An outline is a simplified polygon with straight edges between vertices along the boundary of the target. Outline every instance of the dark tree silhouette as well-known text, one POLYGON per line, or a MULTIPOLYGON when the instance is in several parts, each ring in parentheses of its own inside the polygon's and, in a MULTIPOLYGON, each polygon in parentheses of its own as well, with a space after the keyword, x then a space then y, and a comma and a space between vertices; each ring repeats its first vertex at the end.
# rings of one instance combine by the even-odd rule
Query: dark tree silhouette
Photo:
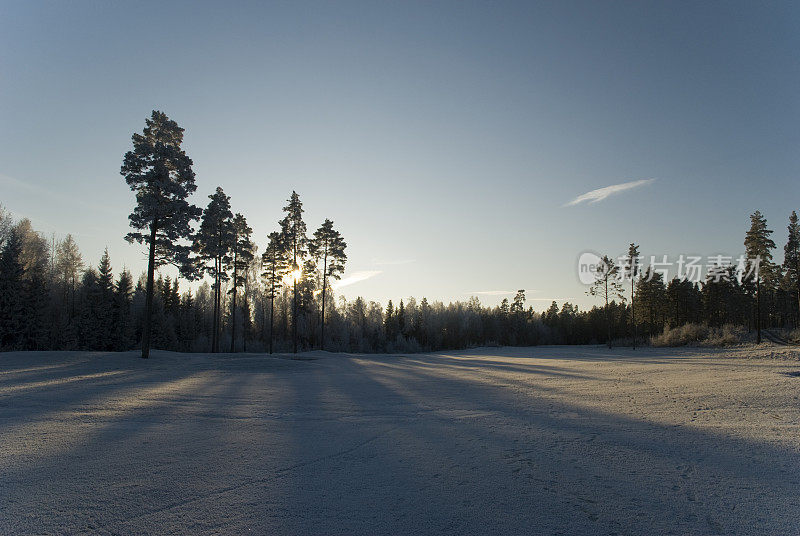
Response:
POLYGON ((599 296, 604 299, 604 308, 607 331, 607 344, 610 349, 612 346, 612 326, 609 303, 616 297, 624 301, 622 287, 618 278, 619 268, 615 265, 614 261, 607 256, 603 256, 601 265, 598 269, 597 278, 586 293, 592 296, 599 296))
POLYGON ((181 148, 184 130, 162 112, 154 110, 142 134, 135 133, 132 138, 134 149, 125 154, 121 172, 132 191, 136 193, 137 204, 129 218, 131 227, 137 230, 126 235, 126 241, 147 244, 149 249, 146 291, 146 301, 142 337, 142 358, 149 358, 155 268, 161 265, 172 264, 187 272, 191 270, 191 263, 189 259, 190 247, 179 243, 180 239, 190 239, 192 232, 191 223, 200 216, 200 210, 186 200, 196 189, 192 161, 181 148))
POLYGON ((627 274, 631 281, 631 321, 633 341, 632 342, 633 349, 636 349, 636 339, 637 335, 636 331, 635 310, 635 284, 639 269, 639 246, 633 243, 631 243, 629 247, 627 258, 627 264, 626 268, 627 274))
POLYGON ((751 226, 747 232, 744 241, 751 281, 755 282, 756 294, 756 317, 757 343, 761 344, 761 291, 765 281, 770 281, 772 274, 772 251, 776 246, 773 240, 769 238, 773 231, 768 229, 766 220, 758 209, 750 216, 751 226))
POLYGON ((280 222, 281 243, 286 249, 286 256, 291 259, 291 271, 293 287, 292 339, 293 343, 293 352, 297 354, 297 284, 299 279, 303 277, 299 262, 305 258, 308 252, 308 239, 306 235, 306 225, 302 218, 303 208, 297 192, 293 191, 287 205, 283 210, 287 215, 280 222))
POLYGON ((320 346, 324 351, 325 345, 325 314, 326 292, 329 279, 340 279, 344 271, 347 258, 345 253, 346 243, 338 231, 333 228, 333 222, 327 218, 315 232, 309 246, 310 253, 316 260, 318 265, 321 260, 323 268, 322 277, 321 332, 320 346))
POLYGON ((230 206, 230 198, 224 192, 221 187, 217 187, 215 193, 208 196, 210 200, 208 205, 203 211, 200 227, 195 237, 193 249, 201 261, 200 270, 213 278, 214 301, 213 326, 211 345, 211 352, 219 352, 221 305, 221 282, 229 280, 225 268, 231 261, 230 254, 233 246, 234 236, 233 216, 230 206))
MULTIPOLYGON (((795 291, 798 308, 798 316, 800 313, 800 225, 796 211, 792 211, 789 219, 787 243, 784 248, 784 260, 783 267, 788 279, 790 287, 789 288, 795 291)), ((796 318, 795 326, 800 325, 800 315, 796 318)))
POLYGON ((270 299, 269 353, 273 354, 274 328, 274 303, 277 293, 281 286, 282 279, 288 270, 289 265, 286 258, 286 249, 281 242, 281 234, 277 232, 271 232, 269 236, 268 244, 262 256, 262 266, 264 270, 262 276, 266 285, 266 297, 270 299))
POLYGON ((25 316, 24 287, 23 277, 24 271, 21 260, 22 244, 19 234, 12 228, 6 235, 0 259, 0 347, 4 350, 17 350, 25 316))
POLYGON ((254 245, 251 240, 252 230, 247 224, 246 220, 242 214, 237 213, 232 220, 232 235, 229 268, 232 272, 232 287, 230 293, 232 298, 231 303, 231 353, 235 352, 236 327, 237 290, 246 284, 247 270, 254 257, 254 245))

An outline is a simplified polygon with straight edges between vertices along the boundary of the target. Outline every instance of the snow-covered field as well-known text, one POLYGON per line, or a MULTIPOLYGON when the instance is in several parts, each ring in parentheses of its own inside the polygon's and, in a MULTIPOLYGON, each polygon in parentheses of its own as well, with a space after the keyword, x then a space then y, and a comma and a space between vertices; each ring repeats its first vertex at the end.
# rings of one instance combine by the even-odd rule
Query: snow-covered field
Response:
POLYGON ((407 356, 350 356, 322 353, 301 354, 302 360, 258 355, 188 355, 157 352, 146 362, 133 353, 113 354, 69 352, 0 354, 0 533, 248 534, 800 534, 800 378, 789 375, 800 367, 793 350, 606 350, 597 346, 486 349, 407 356))

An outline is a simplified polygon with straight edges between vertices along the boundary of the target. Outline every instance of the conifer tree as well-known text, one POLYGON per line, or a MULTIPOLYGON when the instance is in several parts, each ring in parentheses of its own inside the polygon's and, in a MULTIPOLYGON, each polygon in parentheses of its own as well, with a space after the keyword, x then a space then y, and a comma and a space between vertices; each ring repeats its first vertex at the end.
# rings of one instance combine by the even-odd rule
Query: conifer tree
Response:
POLYGON ((200 227, 195 237, 193 249, 203 263, 200 267, 201 271, 207 273, 213 278, 214 302, 212 336, 212 352, 219 352, 221 305, 221 284, 229 279, 225 268, 231 261, 230 255, 234 240, 233 216, 230 206, 230 198, 223 191, 221 187, 217 187, 216 192, 209 196, 210 201, 207 207, 203 210, 200 227))
POLYGON ((132 277, 129 271, 123 270, 118 279, 114 293, 114 341, 113 345, 115 350, 120 351, 128 350, 130 346, 131 332, 131 304, 133 293, 133 282, 132 277))
POLYGON ((401 337, 405 335, 405 309, 403 300, 401 299, 399 305, 397 309, 397 325, 398 331, 401 337))
POLYGON ((757 343, 761 344, 761 293, 765 282, 769 282, 772 274, 772 250, 776 247, 774 242, 770 237, 773 231, 768 229, 766 218, 757 210, 750 216, 751 226, 746 234, 744 242, 747 257, 749 276, 750 280, 755 283, 756 293, 756 317, 757 343))
POLYGON ((21 240, 16 230, 12 228, 6 235, 0 259, 0 349, 7 350, 19 349, 20 335, 25 315, 25 306, 23 300, 23 280, 24 272, 21 260, 22 245, 21 240))
POLYGON ((46 321, 49 294, 47 282, 46 263, 34 263, 25 273, 23 287, 24 318, 21 335, 22 339, 21 347, 28 350, 41 350, 46 349, 46 336, 47 332, 46 321))
POLYGON ((112 269, 107 247, 106 247, 98 265, 97 276, 97 284, 99 292, 97 299, 98 301, 96 309, 95 327, 98 331, 97 337, 101 342, 102 350, 109 350, 113 349, 114 343, 113 339, 114 325, 114 285, 112 269))
POLYGON ((624 299, 622 294, 623 290, 618 278, 619 268, 615 265, 614 261, 607 256, 604 256, 597 273, 597 277, 595 281, 587 292, 590 296, 600 296, 604 301, 604 310, 607 329, 607 346, 611 348, 612 335, 610 309, 610 302, 615 298, 624 299))
POLYGON ((632 347, 636 350, 636 334, 635 305, 635 284, 639 269, 639 246, 633 243, 630 243, 628 254, 626 261, 627 266, 626 267, 627 275, 631 281, 631 321, 633 340, 632 347))
POLYGON ((292 335, 293 345, 293 352, 297 354, 297 306, 298 302, 297 289, 298 280, 303 277, 301 266, 308 252, 308 239, 306 235, 306 225, 302 218, 303 208, 297 192, 293 191, 287 205, 282 210, 287 214, 280 222, 281 243, 284 247, 286 256, 291 262, 290 272, 292 277, 293 291, 292 335))
POLYGON ((282 237, 280 233, 276 232, 271 232, 269 236, 268 244, 262 256, 262 267, 265 271, 261 274, 266 284, 266 295, 270 301, 269 353, 273 354, 274 328, 274 301, 281 286, 283 278, 289 267, 286 256, 286 249, 281 242, 282 237))
POLYGON ((340 279, 344 271, 347 258, 345 251, 347 245, 338 231, 333 228, 333 222, 327 218, 314 234, 309 247, 311 255, 316 259, 317 265, 322 264, 322 289, 321 320, 321 349, 325 349, 325 315, 326 293, 329 279, 340 279))
POLYGON ((636 294, 638 302, 640 306, 641 318, 646 319, 646 323, 650 335, 653 335, 660 330, 666 307, 666 289, 662 272, 654 270, 653 266, 648 266, 643 275, 636 283, 636 294))
POLYGON ((147 120, 142 134, 135 133, 132 137, 133 150, 125 154, 121 172, 132 191, 136 193, 137 205, 129 216, 130 224, 135 230, 124 237, 130 242, 146 244, 148 248, 148 263, 145 310, 142 337, 142 358, 149 358, 154 287, 154 274, 157 267, 166 264, 174 264, 187 274, 191 274, 192 263, 189 258, 190 248, 178 241, 190 238, 192 233, 191 223, 200 216, 200 209, 188 203, 187 199, 196 189, 192 161, 181 148, 184 130, 162 112, 153 110, 151 118, 147 120))
POLYGON ((512 303, 510 309, 510 313, 521 314, 524 310, 524 304, 526 300, 525 293, 525 289, 518 290, 512 303))
POLYGON ((797 305, 798 305, 796 325, 800 325, 800 225, 796 211, 792 211, 789 219, 787 243, 784 248, 784 260, 783 267, 790 284, 790 289, 794 289, 797 305))
POLYGON ((247 224, 246 220, 242 214, 237 213, 232 220, 232 247, 229 256, 229 267, 232 271, 232 287, 230 293, 232 297, 231 310, 231 353, 235 352, 236 327, 237 290, 246 284, 246 280, 248 267, 254 256, 254 245, 251 240, 252 230, 247 224))

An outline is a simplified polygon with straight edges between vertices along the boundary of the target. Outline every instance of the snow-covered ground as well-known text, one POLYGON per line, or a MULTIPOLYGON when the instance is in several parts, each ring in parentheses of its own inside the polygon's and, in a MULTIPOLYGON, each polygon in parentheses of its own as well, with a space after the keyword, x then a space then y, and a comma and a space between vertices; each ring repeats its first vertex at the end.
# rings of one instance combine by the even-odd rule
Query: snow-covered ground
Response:
POLYGON ((598 346, 485 349, 408 356, 303 354, 303 360, 257 355, 188 355, 157 352, 146 362, 133 353, 0 353, 0 533, 248 534, 800 534, 800 378, 788 374, 800 370, 795 350, 602 349, 598 346))

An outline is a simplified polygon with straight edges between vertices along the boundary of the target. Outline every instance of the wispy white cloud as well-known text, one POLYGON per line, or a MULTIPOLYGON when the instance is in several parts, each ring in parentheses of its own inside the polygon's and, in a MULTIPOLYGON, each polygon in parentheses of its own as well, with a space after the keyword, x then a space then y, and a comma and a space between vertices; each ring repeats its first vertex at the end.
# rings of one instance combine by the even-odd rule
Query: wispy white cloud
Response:
POLYGON ((32 194, 38 198, 45 196, 62 204, 67 204, 73 206, 81 206, 87 209, 97 212, 102 212, 111 215, 118 215, 118 213, 102 203, 95 203, 87 201, 82 198, 69 194, 54 191, 32 183, 26 182, 10 176, 0 173, 0 186, 7 188, 32 194))
POLYGON ((334 282, 332 285, 334 289, 338 289, 358 283, 376 276, 383 272, 379 270, 372 270, 370 271, 357 271, 342 279, 334 282))
POLYGON ((372 261, 374 265, 379 266, 389 266, 410 264, 416 262, 414 259, 403 259, 393 260, 377 259, 373 259, 372 261))
POLYGON ((625 191, 640 187, 655 181, 657 179, 651 178, 649 179, 641 179, 608 186, 590 191, 578 196, 565 204, 564 206, 573 206, 585 202, 592 203, 596 203, 605 199, 612 195, 625 191))
POLYGON ((516 294, 516 291, 492 290, 486 291, 476 291, 467 293, 467 295, 470 295, 497 296, 509 295, 516 294))

